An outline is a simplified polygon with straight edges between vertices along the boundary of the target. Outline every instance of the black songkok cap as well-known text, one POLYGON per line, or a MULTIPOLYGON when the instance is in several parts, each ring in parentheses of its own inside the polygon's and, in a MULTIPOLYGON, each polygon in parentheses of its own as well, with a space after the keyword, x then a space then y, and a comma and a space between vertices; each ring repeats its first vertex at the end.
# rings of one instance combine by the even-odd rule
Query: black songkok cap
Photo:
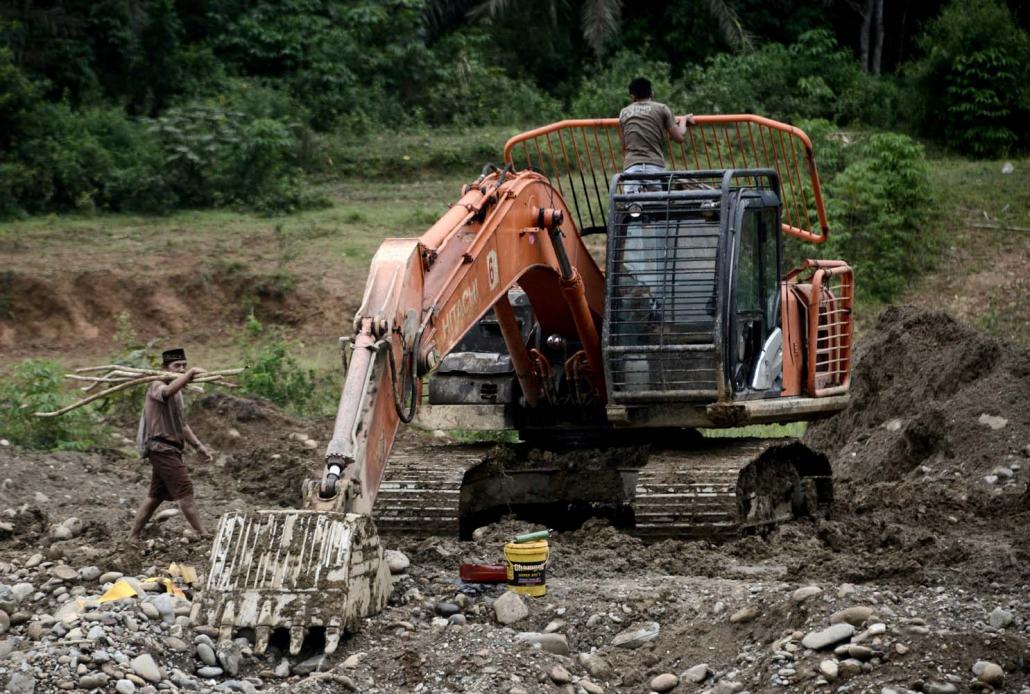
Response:
POLYGON ((163 366, 167 367, 170 364, 177 361, 185 361, 186 359, 184 348, 175 348, 167 350, 162 353, 162 360, 163 366))

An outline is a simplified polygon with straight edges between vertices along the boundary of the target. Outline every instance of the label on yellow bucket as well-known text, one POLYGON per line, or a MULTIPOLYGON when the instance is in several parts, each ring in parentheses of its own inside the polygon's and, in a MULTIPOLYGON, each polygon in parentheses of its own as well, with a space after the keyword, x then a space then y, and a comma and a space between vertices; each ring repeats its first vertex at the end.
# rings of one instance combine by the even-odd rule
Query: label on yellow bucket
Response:
POLYGON ((546 540, 521 543, 509 543, 505 545, 504 552, 506 563, 508 588, 516 592, 533 596, 540 596, 546 594, 546 565, 548 557, 548 544, 546 540))

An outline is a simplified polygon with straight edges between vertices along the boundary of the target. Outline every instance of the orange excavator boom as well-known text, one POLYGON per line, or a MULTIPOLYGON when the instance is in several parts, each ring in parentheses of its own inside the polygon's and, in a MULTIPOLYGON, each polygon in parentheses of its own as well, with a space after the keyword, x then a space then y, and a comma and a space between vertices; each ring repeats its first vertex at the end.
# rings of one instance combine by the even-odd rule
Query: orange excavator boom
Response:
POLYGON ((581 344, 587 374, 599 401, 605 398, 604 372, 600 354, 600 328, 604 297, 604 277, 575 230, 561 232, 570 214, 545 177, 532 171, 513 173, 506 169, 486 174, 465 190, 461 199, 419 239, 386 239, 373 259, 363 301, 355 316, 356 335, 332 438, 327 449, 325 475, 317 490, 311 485, 306 496, 314 507, 370 514, 399 423, 410 420, 420 396, 420 381, 487 311, 494 309, 525 398, 531 405, 539 400, 543 372, 520 336, 508 298, 508 290, 517 283, 526 293, 544 333, 561 335, 581 344))

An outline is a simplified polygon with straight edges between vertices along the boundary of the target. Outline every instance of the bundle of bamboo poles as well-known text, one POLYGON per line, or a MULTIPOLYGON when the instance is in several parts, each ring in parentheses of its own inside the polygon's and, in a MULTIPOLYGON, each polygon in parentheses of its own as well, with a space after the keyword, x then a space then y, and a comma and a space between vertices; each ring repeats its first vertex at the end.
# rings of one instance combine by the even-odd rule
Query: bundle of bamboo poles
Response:
MULTIPOLYGON (((169 382, 183 375, 175 372, 132 367, 121 365, 102 365, 76 369, 75 373, 65 374, 65 378, 88 383, 80 389, 87 393, 102 387, 106 384, 113 384, 70 405, 52 412, 37 412, 33 415, 40 417, 51 417, 58 416, 123 390, 157 381, 169 382), (106 371, 103 375, 94 375, 106 371)), ((194 377, 186 387, 203 393, 203 388, 196 384, 209 383, 234 388, 238 385, 229 381, 225 377, 243 373, 241 368, 213 371, 206 371, 194 377)))

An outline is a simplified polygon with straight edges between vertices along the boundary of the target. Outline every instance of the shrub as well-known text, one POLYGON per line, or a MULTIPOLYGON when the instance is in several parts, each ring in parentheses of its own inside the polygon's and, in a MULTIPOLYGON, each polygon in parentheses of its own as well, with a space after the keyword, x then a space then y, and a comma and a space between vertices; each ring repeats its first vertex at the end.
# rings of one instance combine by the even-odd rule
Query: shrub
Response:
POLYGON ((847 166, 826 184, 827 211, 832 232, 828 243, 818 251, 825 257, 839 257, 847 260, 856 270, 856 287, 861 297, 890 301, 898 295, 911 278, 928 266, 927 245, 933 242, 928 227, 932 210, 932 195, 928 168, 921 145, 906 135, 879 132, 850 147, 847 166))
POLYGON ((584 80, 571 105, 570 112, 573 117, 586 118, 615 117, 628 102, 628 86, 631 80, 640 76, 647 77, 651 81, 656 100, 668 104, 675 114, 680 114, 694 110, 694 106, 685 97, 681 89, 671 80, 669 64, 648 58, 645 51, 640 53, 630 50, 622 50, 614 56, 608 64, 589 79, 584 80))
POLYGON ((304 126, 271 118, 251 118, 246 114, 199 101, 171 109, 152 122, 151 130, 158 138, 165 155, 164 166, 170 187, 182 205, 198 207, 242 205, 269 212, 283 212, 323 204, 321 200, 304 192, 299 181, 300 168, 297 162, 299 143, 297 134, 304 126))
POLYGON ((925 56, 910 67, 907 73, 911 83, 910 106, 922 131, 958 151, 982 157, 999 157, 1015 144, 1025 147, 1030 136, 1030 86, 1030 36, 1019 27, 1006 6, 996 0, 953 0, 927 28, 920 40, 925 56))
POLYGON ((268 331, 251 313, 245 328, 251 339, 243 346, 243 358, 247 368, 240 377, 240 385, 243 392, 265 398, 297 416, 329 414, 336 395, 329 386, 330 378, 319 378, 313 370, 301 367, 290 351, 290 345, 278 330, 268 331))
POLYGON ((804 32, 793 45, 787 46, 775 43, 766 44, 755 51, 734 54, 722 53, 712 58, 702 67, 698 66, 686 71, 682 83, 690 110, 697 113, 756 113, 787 121, 818 118, 844 124, 860 122, 872 125, 886 125, 893 122, 897 99, 896 89, 888 78, 873 78, 863 72, 849 51, 840 48, 832 34, 824 30, 804 32))
POLYGON ((77 409, 58 417, 40 418, 32 414, 38 411, 54 411, 70 403, 71 399, 62 392, 62 367, 55 362, 31 359, 20 362, 7 371, 0 382, 0 436, 22 447, 37 450, 85 450, 97 448, 105 431, 87 409, 77 409))
POLYGON ((490 64, 488 37, 480 34, 463 35, 455 34, 442 41, 434 48, 431 66, 423 97, 418 101, 420 112, 416 115, 429 124, 471 126, 506 124, 510 125, 539 124, 559 119, 561 112, 558 102, 538 89, 532 82, 511 78, 499 67, 490 64))

